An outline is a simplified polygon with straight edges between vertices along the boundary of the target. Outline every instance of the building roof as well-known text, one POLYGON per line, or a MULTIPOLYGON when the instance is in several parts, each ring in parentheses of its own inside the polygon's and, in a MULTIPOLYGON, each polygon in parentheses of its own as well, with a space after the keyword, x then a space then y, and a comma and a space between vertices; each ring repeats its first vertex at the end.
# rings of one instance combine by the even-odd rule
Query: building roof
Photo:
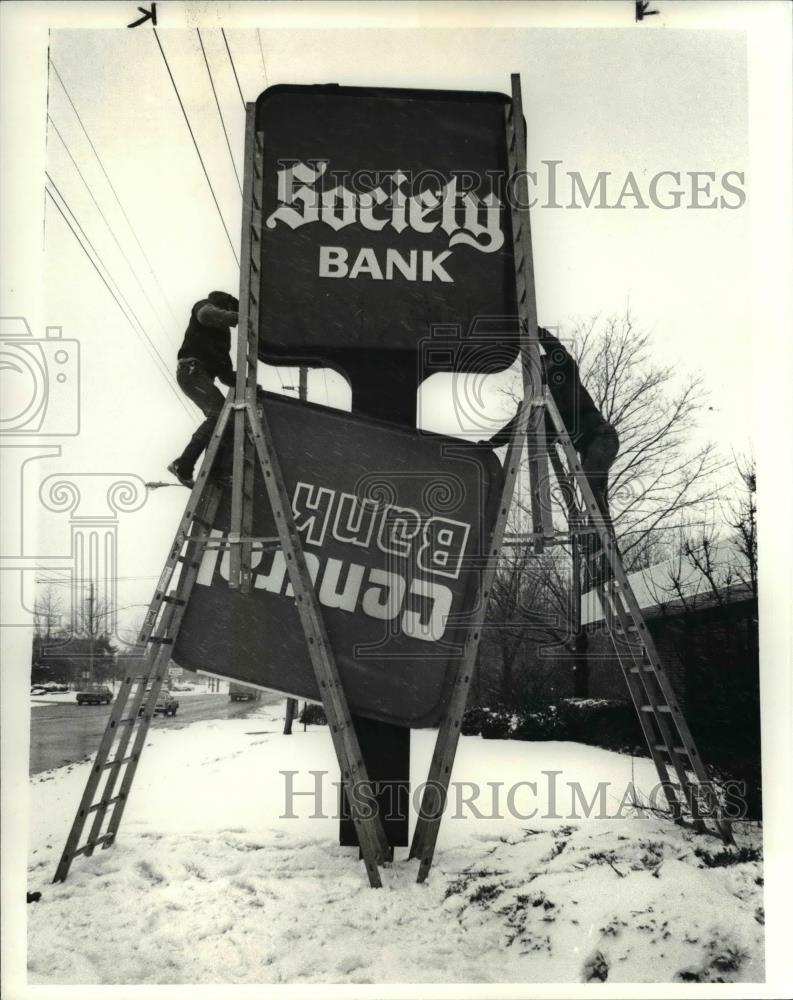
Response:
MULTIPOLYGON (((745 558, 732 541, 719 541, 711 545, 706 552, 702 547, 696 550, 693 558, 682 556, 666 560, 627 576, 640 608, 649 618, 665 610, 687 610, 705 608, 723 601, 730 603, 753 597, 745 558)), ((594 624, 604 618, 599 598, 593 590, 582 595, 581 616, 582 625, 594 624)))

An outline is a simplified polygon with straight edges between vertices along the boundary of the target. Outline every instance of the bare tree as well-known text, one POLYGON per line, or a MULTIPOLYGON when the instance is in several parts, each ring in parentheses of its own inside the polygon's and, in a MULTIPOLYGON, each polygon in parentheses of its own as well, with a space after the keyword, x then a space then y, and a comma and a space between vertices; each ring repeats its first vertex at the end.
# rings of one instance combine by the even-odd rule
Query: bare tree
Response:
MULTIPOLYGON (((602 414, 616 429, 620 438, 620 453, 610 475, 610 502, 621 553, 628 572, 645 567, 669 554, 682 522, 688 526, 711 516, 719 491, 719 475, 724 466, 713 442, 696 440, 698 421, 707 401, 701 377, 682 374, 653 360, 650 334, 638 328, 629 310, 622 315, 602 320, 598 317, 576 323, 569 335, 559 334, 579 363, 581 378, 602 414)), ((503 695, 515 690, 515 666, 522 651, 532 657, 527 645, 551 641, 553 635, 575 657, 575 694, 587 695, 586 635, 579 628, 575 634, 570 630, 572 573, 569 547, 554 549, 538 557, 526 546, 505 551, 492 594, 489 613, 491 640, 500 647, 503 695), (559 624, 549 628, 548 621, 556 618, 559 624)), ((524 489, 516 498, 515 531, 525 530, 530 501, 524 489)), ((564 521, 560 505, 553 515, 564 521)), ((519 391, 508 393, 517 400, 519 391)))
POLYGON ((33 614, 34 634, 41 639, 50 640, 52 636, 63 628, 64 620, 64 603, 62 597, 52 585, 47 585, 38 595, 35 600, 33 614))
MULTIPOLYGON (((649 565, 668 552, 677 525, 695 520, 713 505, 719 494, 718 472, 725 467, 713 442, 696 440, 698 422, 708 400, 701 377, 694 375, 681 375, 673 367, 660 365, 652 356, 651 335, 639 328, 629 310, 622 315, 602 320, 598 317, 576 322, 569 334, 559 334, 578 361, 581 377, 599 410, 620 435, 620 452, 610 474, 610 504, 623 559, 629 571, 649 565)), ((529 504, 524 495, 518 500, 525 507, 529 504)))

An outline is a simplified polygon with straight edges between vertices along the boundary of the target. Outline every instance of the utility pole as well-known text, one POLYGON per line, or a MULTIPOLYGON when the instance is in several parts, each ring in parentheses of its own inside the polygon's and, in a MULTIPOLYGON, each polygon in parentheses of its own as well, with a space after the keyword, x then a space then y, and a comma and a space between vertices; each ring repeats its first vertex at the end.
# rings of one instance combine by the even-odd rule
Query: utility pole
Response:
MULTIPOLYGON (((294 718, 297 712, 298 704, 297 699, 293 698, 287 698, 285 720, 283 735, 292 735, 292 727, 294 718)), ((298 398, 302 401, 307 401, 307 396, 308 368, 302 365, 299 369, 299 375, 298 398)))
POLYGON ((95 600, 93 580, 89 581, 88 616, 89 656, 89 682, 93 683, 95 679, 94 674, 94 654, 95 650, 94 643, 94 629, 95 625, 94 614, 94 600, 95 600))

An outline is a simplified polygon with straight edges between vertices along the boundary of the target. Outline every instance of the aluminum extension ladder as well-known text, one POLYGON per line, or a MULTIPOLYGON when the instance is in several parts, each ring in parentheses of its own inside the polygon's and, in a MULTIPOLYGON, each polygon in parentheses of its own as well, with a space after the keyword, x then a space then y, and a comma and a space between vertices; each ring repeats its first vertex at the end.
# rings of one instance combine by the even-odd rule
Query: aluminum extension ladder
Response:
POLYGON ((620 660, 637 713, 673 817, 682 818, 681 791, 696 828, 704 831, 702 801, 725 843, 733 843, 730 822, 721 815, 717 798, 628 582, 610 529, 603 519, 564 425, 544 382, 537 342, 537 318, 526 178, 526 144, 519 75, 512 74, 512 103, 505 109, 509 176, 517 181, 511 207, 523 370, 524 397, 516 419, 504 466, 504 488, 479 585, 478 609, 469 630, 447 711, 440 727, 410 849, 410 858, 419 858, 418 882, 424 882, 431 867, 477 655, 489 595, 504 537, 518 470, 522 440, 527 437, 534 551, 561 542, 552 525, 546 456, 550 458, 561 483, 573 497, 576 485, 582 497, 582 514, 571 510, 568 538, 586 530, 599 536, 613 575, 598 584, 604 609, 609 608, 617 623, 609 633, 622 654, 620 660), (546 409, 563 444, 570 473, 564 473, 554 445, 548 450, 544 430, 546 409), (583 511, 588 515, 589 529, 582 526, 583 511), (678 778, 677 786, 671 779, 670 766, 678 778))
MULTIPOLYGON (((344 782, 369 784, 368 776, 304 554, 263 407, 257 406, 258 319, 259 279, 261 264, 261 181, 263 166, 263 136, 255 131, 255 104, 246 105, 245 178, 243 197, 242 260, 236 385, 226 398, 145 619, 138 646, 144 655, 141 678, 124 677, 53 880, 64 881, 76 856, 91 855, 97 846, 107 848, 115 841, 174 644, 197 576, 203 553, 209 547, 230 547, 230 584, 244 591, 250 588, 252 546, 280 548, 284 552, 298 612, 344 782), (233 426, 234 448, 230 531, 227 538, 214 540, 209 535, 222 492, 212 478, 226 429, 233 426), (267 538, 252 538, 254 473, 258 463, 273 512, 278 536, 267 538), (80 842, 89 817, 93 817, 86 840, 80 842), (180 571, 174 589, 170 589, 178 566, 180 571), (97 799, 96 795, 104 775, 108 776, 97 799)), ((375 811, 368 815, 353 801, 349 803, 370 885, 381 886, 379 864, 387 863, 389 851, 381 820, 375 811)))
POLYGON ((424 882, 430 870, 446 800, 463 717, 473 675, 490 592, 502 547, 520 465, 523 440, 527 442, 531 495, 534 553, 542 553, 545 544, 553 544, 555 535, 552 523, 544 415, 544 378, 539 345, 526 164, 526 139, 519 74, 511 74, 512 101, 505 108, 506 151, 509 178, 516 183, 510 200, 520 341, 523 395, 506 454, 502 494, 496 517, 484 555, 485 565, 480 574, 476 610, 468 631, 447 710, 440 726, 410 848, 410 857, 419 859, 418 882, 424 882))
POLYGON ((604 623, 622 671, 672 817, 676 822, 685 818, 683 806, 687 807, 688 817, 698 831, 706 831, 705 817, 711 819, 725 844, 734 844, 730 821, 722 815, 720 804, 666 671, 660 658, 625 571, 613 532, 603 515, 552 396, 546 390, 546 406, 566 462, 566 470, 554 446, 548 452, 564 496, 570 533, 573 538, 582 535, 598 542, 590 547, 584 566, 586 574, 601 603, 604 623))

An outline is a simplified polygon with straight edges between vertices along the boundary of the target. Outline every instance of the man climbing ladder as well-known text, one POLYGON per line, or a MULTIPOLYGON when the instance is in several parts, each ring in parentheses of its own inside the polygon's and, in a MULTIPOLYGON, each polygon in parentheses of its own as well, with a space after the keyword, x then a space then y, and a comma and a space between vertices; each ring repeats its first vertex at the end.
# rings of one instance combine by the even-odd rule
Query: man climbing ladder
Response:
POLYGON ((168 469, 183 486, 192 489, 195 463, 208 445, 215 424, 226 399, 214 383, 216 379, 228 387, 234 387, 235 375, 230 357, 231 337, 230 328, 237 325, 239 317, 239 302, 233 295, 220 291, 212 291, 207 298, 199 301, 192 307, 188 326, 178 354, 177 381, 181 390, 201 409, 206 418, 196 431, 180 456, 168 465, 168 469))

